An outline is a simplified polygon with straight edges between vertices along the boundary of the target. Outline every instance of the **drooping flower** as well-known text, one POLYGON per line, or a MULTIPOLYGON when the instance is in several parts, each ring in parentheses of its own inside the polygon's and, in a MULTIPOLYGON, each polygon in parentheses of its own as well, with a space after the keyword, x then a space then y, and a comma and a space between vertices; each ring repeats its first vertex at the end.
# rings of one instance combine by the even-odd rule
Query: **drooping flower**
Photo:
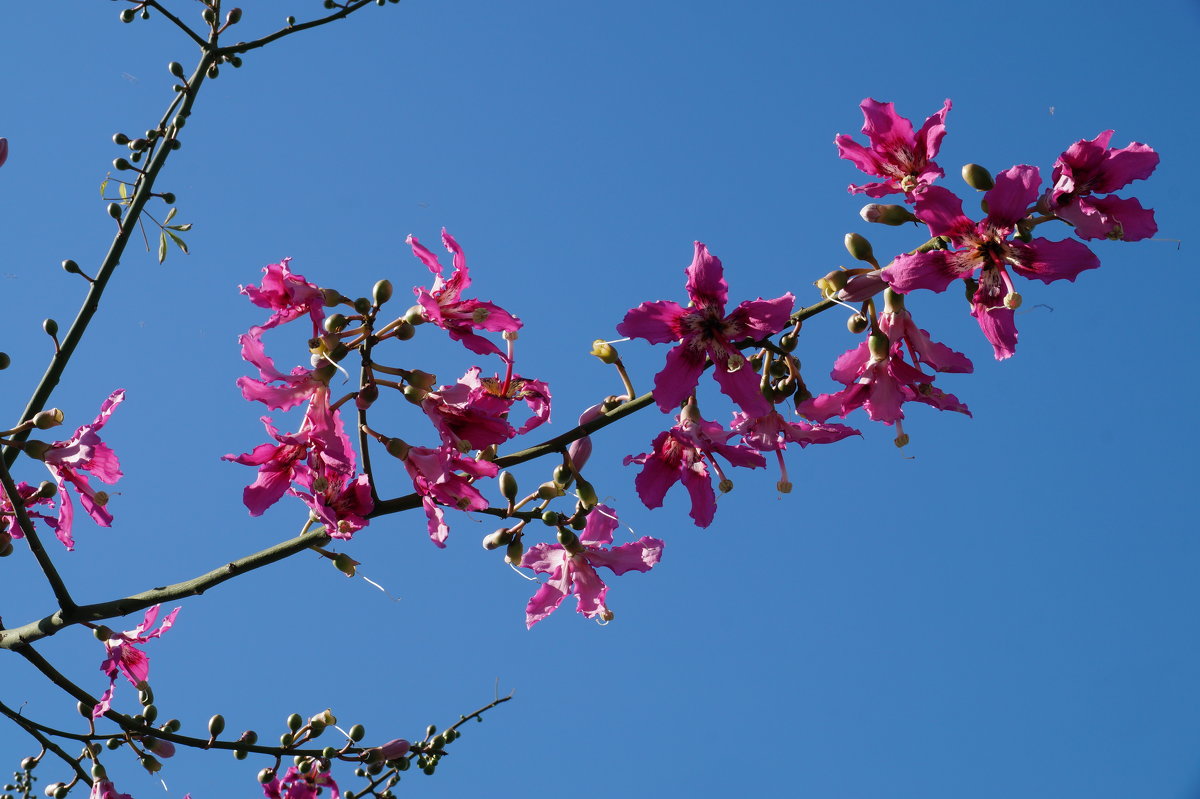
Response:
POLYGON ((608 587, 596 572, 596 567, 606 567, 618 575, 631 571, 647 572, 660 561, 664 542, 647 536, 635 542, 609 548, 613 542, 613 533, 618 525, 616 514, 609 506, 599 504, 589 513, 584 530, 577 536, 569 531, 560 534, 560 544, 536 543, 523 556, 521 566, 549 576, 527 603, 526 614, 527 629, 557 609, 566 597, 573 594, 577 597, 577 611, 589 618, 612 619, 614 614, 605 603, 608 587))
POLYGON ((1076 234, 1085 239, 1107 238, 1130 241, 1148 238, 1158 232, 1153 211, 1142 207, 1137 199, 1112 196, 1099 197, 1092 195, 1105 194, 1121 189, 1134 180, 1147 179, 1159 163, 1159 155, 1149 145, 1133 142, 1121 149, 1109 147, 1113 130, 1101 132, 1094 140, 1079 140, 1058 157, 1052 175, 1053 184, 1043 199, 1044 210, 1074 225, 1076 234))
POLYGON ((945 410, 954 410, 970 415, 968 408, 954 397, 931 387, 934 378, 904 360, 901 341, 892 342, 883 333, 871 333, 867 340, 838 358, 830 375, 847 387, 835 394, 823 394, 804 401, 796 409, 804 416, 821 424, 834 416, 845 416, 859 407, 864 408, 871 419, 888 425, 897 424, 905 417, 902 406, 905 402, 918 401, 945 410))
POLYGON ((505 377, 482 377, 480 367, 472 367, 460 381, 470 386, 476 397, 496 397, 511 405, 519 400, 525 403, 532 415, 520 428, 516 430, 516 435, 522 435, 549 421, 551 414, 551 396, 549 388, 545 382, 510 373, 505 377))
POLYGON ((98 432, 107 422, 115 409, 124 400, 124 390, 118 388, 103 402, 95 421, 78 428, 70 439, 49 444, 31 439, 24 444, 26 453, 44 461, 58 486, 59 516, 52 524, 59 539, 70 551, 75 547, 72 532, 74 507, 67 489, 68 483, 74 488, 86 513, 100 526, 111 526, 113 517, 106 507, 108 496, 106 492, 94 490, 88 480, 89 474, 108 484, 114 484, 122 475, 117 457, 111 448, 100 439, 98 432))
POLYGON ((112 782, 107 779, 97 779, 92 784, 89 799, 134 799, 131 795, 123 793, 119 793, 112 782))
POLYGON ((728 289, 720 259, 710 254, 704 243, 696 241, 693 262, 685 270, 689 305, 685 308, 672 301, 645 302, 629 311, 616 329, 622 336, 645 339, 651 343, 680 343, 667 354, 666 367, 656 375, 653 393, 655 401, 663 412, 673 412, 695 389, 708 359, 715 364, 714 375, 722 391, 749 414, 763 415, 772 407, 759 390, 759 378, 734 343, 744 339, 761 339, 779 332, 786 325, 794 303, 794 295, 788 293, 776 299, 745 301, 727 315, 725 311, 728 289))
POLYGON ((173 624, 180 608, 173 609, 155 629, 151 629, 157 618, 160 605, 154 605, 146 610, 142 622, 131 630, 111 634, 104 642, 106 657, 99 668, 110 678, 110 686, 93 710, 93 717, 98 718, 109 709, 118 674, 122 674, 136 687, 148 679, 149 657, 135 645, 145 643, 164 634, 173 624))
POLYGON ((973 373, 973 364, 966 356, 941 343, 932 341, 928 332, 916 326, 909 311, 904 307, 904 297, 891 289, 885 289, 885 310, 878 315, 879 328, 893 343, 906 345, 915 364, 923 364, 939 372, 948 373, 973 373))
POLYGON ((457 383, 427 393, 420 403, 422 409, 438 431, 445 443, 463 450, 480 449, 507 441, 517 433, 506 418, 512 401, 487 393, 479 384, 477 367, 457 383))
POLYGON ((315 392, 323 389, 327 391, 329 381, 337 370, 335 365, 323 359, 314 369, 295 366, 290 374, 284 374, 275 367, 273 359, 265 353, 262 337, 265 327, 252 327, 249 332, 240 336, 242 358, 257 368, 259 372, 259 378, 241 377, 236 382, 246 400, 263 402, 271 410, 287 410, 309 400, 315 392))
POLYGON ((437 547, 444 548, 449 531, 441 506, 447 506, 463 510, 481 510, 488 507, 489 503, 472 483, 473 478, 495 476, 499 470, 494 463, 468 458, 454 447, 443 446, 438 448, 410 447, 403 459, 416 491, 420 495, 426 513, 430 538, 437 547))
POLYGON ((989 215, 977 223, 964 216, 960 198, 938 185, 922 190, 915 203, 915 214, 927 224, 932 235, 949 237, 955 248, 899 255, 881 273, 892 288, 903 294, 922 288, 941 293, 956 279, 966 279, 978 272, 977 286, 972 296, 972 313, 993 348, 996 359, 1006 359, 1015 353, 1017 334, 1013 311, 1020 303, 1007 267, 1025 277, 1049 283, 1061 279, 1073 281, 1081 271, 1100 266, 1097 257, 1081 242, 1071 239, 1056 242, 1037 237, 1028 243, 1009 239, 1039 194, 1040 178, 1036 167, 1020 165, 999 174, 984 199, 989 215))
POLYGON ((945 173, 934 161, 946 132, 945 118, 952 105, 950 99, 945 100, 943 108, 928 118, 919 131, 914 133, 912 122, 896 113, 892 102, 883 103, 869 98, 860 103, 865 119, 862 131, 869 139, 869 147, 864 147, 847 134, 839 134, 834 138, 840 157, 851 161, 863 172, 884 178, 883 182, 849 186, 847 191, 877 198, 894 193, 912 194, 920 187, 928 185, 945 173))
POLYGON ((281 779, 278 775, 262 785, 266 799, 318 799, 324 795, 324 789, 328 789, 330 799, 339 799, 340 795, 339 788, 328 771, 321 769, 321 760, 313 760, 308 770, 303 771, 295 766, 289 767, 281 779))
POLYGON ((690 515, 697 526, 706 527, 712 523, 716 508, 716 498, 709 471, 710 466, 720 479, 723 493, 733 486, 715 457, 719 454, 735 466, 758 468, 765 466, 765 460, 760 453, 748 447, 726 443, 733 434, 716 423, 702 419, 694 405, 688 404, 679 415, 677 424, 654 439, 652 452, 628 456, 624 460, 625 466, 636 462, 644 467, 635 479, 635 487, 641 500, 650 509, 661 507, 666 493, 676 482, 682 482, 691 499, 690 515))
POLYGON ((752 417, 745 413, 735 412, 730 431, 740 436, 746 445, 761 452, 775 451, 782 477, 776 486, 784 493, 790 491, 792 487, 783 457, 788 442, 796 443, 802 448, 812 444, 832 443, 854 435, 861 435, 859 430, 840 424, 810 424, 804 421, 788 422, 776 409, 761 417, 752 417))
POLYGON ((471 283, 463 252, 457 242, 443 228, 442 235, 443 244, 453 257, 454 270, 449 279, 444 279, 443 268, 436 255, 419 243, 415 236, 409 235, 406 240, 411 247, 415 256, 423 262, 436 277, 430 290, 418 287, 413 290, 427 320, 446 330, 452 339, 460 341, 470 350, 478 354, 496 354, 507 360, 507 355, 493 342, 477 334, 474 330, 487 330, 493 332, 515 332, 523 325, 519 319, 493 303, 474 299, 463 299, 462 294, 471 283))
POLYGON ((264 275, 261 286, 248 285, 241 287, 241 293, 245 294, 254 305, 272 310, 272 316, 260 328, 270 329, 298 318, 306 313, 311 317, 314 337, 320 332, 324 316, 324 296, 320 288, 306 281, 303 276, 291 272, 289 265, 291 258, 286 258, 277 264, 271 264, 263 268, 264 275))

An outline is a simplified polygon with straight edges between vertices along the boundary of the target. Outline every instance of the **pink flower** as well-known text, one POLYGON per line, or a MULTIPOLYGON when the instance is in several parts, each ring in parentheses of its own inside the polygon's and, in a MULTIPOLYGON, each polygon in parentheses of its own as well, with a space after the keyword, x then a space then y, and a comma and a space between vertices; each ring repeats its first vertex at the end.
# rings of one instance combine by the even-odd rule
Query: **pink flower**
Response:
POLYGON ((324 317, 324 296, 320 288, 306 281, 303 276, 292 273, 289 268, 290 258, 285 258, 278 264, 271 264, 263 268, 264 276, 261 287, 250 285, 241 287, 241 291, 257 306, 275 311, 261 329, 269 329, 293 320, 307 313, 311 317, 314 336, 319 334, 324 317))
POLYGON ((555 611, 567 596, 573 594, 577 597, 577 611, 589 618, 612 619, 614 615, 605 602, 608 588, 596 571, 596 567, 603 566, 620 575, 630 571, 647 572, 660 561, 664 542, 650 537, 643 537, 636 542, 606 549, 613 541, 613 532, 618 525, 615 511, 601 503, 594 507, 588 516, 585 528, 578 537, 569 531, 561 532, 559 544, 538 543, 531 547, 523 556, 521 566, 549 576, 527 603, 526 620, 528 629, 555 611))
POLYGON ((1107 238, 1131 241, 1149 238, 1157 232, 1153 211, 1142 207, 1138 200, 1112 196, 1096 197, 1091 195, 1113 192, 1135 180, 1148 178, 1159 163, 1159 156, 1151 147, 1134 141, 1122 149, 1108 147, 1113 130, 1101 132, 1093 141, 1080 140, 1067 149, 1056 161, 1052 175, 1053 185, 1043 199, 1045 210, 1074 225, 1076 234, 1085 239, 1107 238))
POLYGON ((783 457, 788 442, 798 443, 802 449, 811 444, 833 443, 853 435, 861 435, 860 431, 840 424, 809 424, 803 421, 789 422, 775 409, 763 417, 752 417, 744 413, 735 413, 731 426, 732 432, 741 436, 746 445, 758 451, 775 451, 781 472, 781 478, 777 485, 781 492, 787 493, 792 487, 783 457))
POLYGON ((915 214, 927 224, 933 236, 947 235, 957 248, 899 255, 881 273, 892 288, 903 295, 920 288, 943 292, 954 280, 969 278, 978 271, 978 283, 972 297, 972 312, 999 360, 1014 355, 1017 337, 1013 311, 1021 302, 1008 271, 1009 266, 1020 275, 1048 283, 1062 279, 1073 281, 1081 271, 1100 266, 1097 257, 1082 243, 1075 240, 1051 241, 1037 237, 1028 243, 1008 239, 1038 195, 1040 180, 1037 168, 1021 164, 999 174, 983 200, 989 210, 986 219, 975 223, 963 215, 961 200, 945 188, 934 186, 922 190, 915 201, 915 214))
POLYGON ((947 98, 942 109, 928 118, 918 132, 914 133, 911 122, 895 113, 893 103, 884 103, 868 98, 861 103, 865 121, 862 130, 869 140, 869 148, 860 145, 849 135, 839 134, 834 138, 840 157, 851 161, 863 172, 885 178, 883 182, 848 186, 850 193, 863 193, 871 197, 881 197, 894 193, 911 193, 944 175, 943 170, 932 160, 937 154, 946 131, 945 118, 952 102, 947 98))
POLYGON ((295 766, 289 767, 282 779, 277 776, 263 785, 264 795, 268 799, 317 799, 324 796, 324 789, 328 788, 331 799, 339 799, 340 795, 339 788, 327 770, 322 770, 320 761, 314 761, 309 771, 302 771, 295 766))
POLYGON ((92 715, 96 719, 109 709, 118 673, 123 674, 136 687, 148 679, 149 659, 136 645, 145 643, 164 634, 172 626, 180 608, 176 608, 167 615, 156 629, 151 629, 157 617, 160 604, 147 609, 142 622, 134 629, 110 635, 105 641, 106 657, 99 668, 110 678, 110 686, 94 709, 92 715))
POLYGON ((474 478, 495 476, 500 470, 490 461, 479 461, 465 456, 453 447, 443 446, 437 449, 411 447, 403 460, 421 500, 427 516, 429 535, 434 544, 443 549, 449 532, 440 504, 463 510, 482 510, 490 504, 471 483, 474 478))
MULTIPOLYGON (((23 481, 16 485, 18 497, 21 504, 25 506, 26 512, 31 519, 40 518, 54 528, 57 523, 56 517, 48 516, 33 509, 40 505, 46 505, 52 510, 55 504, 52 498, 42 496, 39 492, 39 487, 30 485, 23 481)), ((0 540, 7 541, 1 537, 6 534, 12 539, 21 539, 25 536, 20 526, 16 523, 14 506, 0 486, 0 540)))
POLYGON ((512 403, 506 398, 501 398, 484 391, 478 380, 478 368, 474 368, 456 384, 443 387, 435 392, 429 392, 421 401, 421 407, 437 429, 445 443, 463 450, 480 449, 507 441, 515 435, 515 430, 506 418, 512 403))
POLYGON ((516 435, 522 435, 549 421, 551 413, 551 396, 548 385, 543 381, 526 378, 511 373, 511 368, 505 378, 495 377, 480 377, 482 369, 473 366, 459 382, 472 386, 473 396, 499 398, 510 406, 518 400, 523 401, 533 415, 516 431, 516 435))
POLYGON ((410 234, 405 241, 412 247, 414 255, 424 263, 436 277, 432 289, 415 288, 414 292, 427 320, 446 330, 452 339, 460 341, 470 350, 478 354, 496 354, 507 360, 507 356, 496 344, 472 331, 485 330, 496 332, 515 332, 523 325, 519 319, 493 303, 474 299, 464 300, 461 295, 471 284, 463 252, 456 241, 443 229, 442 242, 453 257, 454 272, 448 280, 443 279, 443 268, 436 256, 410 234))
POLYGON ((905 361, 900 341, 890 342, 885 334, 871 333, 868 339, 836 360, 831 376, 848 387, 834 394, 824 394, 804 401, 796 408, 800 414, 821 423, 834 416, 844 416, 862 406, 871 419, 890 425, 897 424, 904 418, 903 403, 911 401, 923 402, 945 410, 954 410, 970 415, 968 408, 954 397, 932 388, 933 377, 905 361))
POLYGON ((240 336, 242 358, 258 368, 260 378, 240 377, 236 382, 246 400, 263 402, 271 410, 287 410, 310 399, 315 392, 328 389, 328 383, 336 370, 335 366, 327 361, 313 369, 296 366, 289 375, 282 373, 275 367, 273 359, 266 355, 261 336, 265 328, 255 326, 249 332, 240 336))
POLYGON ((966 356, 941 343, 932 341, 928 332, 917 327, 910 314, 903 306, 903 296, 888 290, 885 311, 879 314, 878 321, 879 329, 895 344, 906 344, 914 363, 926 365, 938 372, 949 373, 973 373, 973 364, 966 356))
POLYGON ((131 795, 123 793, 119 793, 112 782, 106 779, 98 779, 93 782, 90 794, 88 799, 134 799, 131 795))
POLYGON ((644 339, 652 343, 681 342, 667 354, 666 367, 656 375, 653 396, 663 413, 673 411, 695 390, 707 359, 715 364, 714 375, 722 391, 749 414, 766 414, 771 406, 759 390, 759 377, 734 344, 742 339, 760 339, 778 332, 786 325, 794 303, 794 296, 789 293, 772 300, 743 301, 731 314, 725 314, 728 286, 724 279, 721 261, 710 253, 702 242, 695 242, 694 260, 685 270, 689 305, 685 308, 672 301, 646 302, 629 311, 616 329, 623 336, 644 339))
POLYGON ((68 482, 75 489, 86 512, 99 526, 110 527, 113 518, 106 508, 108 493, 95 491, 88 482, 88 475, 93 476, 105 483, 113 484, 122 476, 116 454, 100 438, 98 432, 106 423, 115 409, 124 400, 124 390, 118 389, 106 399, 94 421, 78 428, 70 439, 49 444, 34 440, 26 441, 26 452, 44 461, 58 486, 59 506, 58 519, 52 523, 58 538, 71 551, 74 547, 74 541, 71 533, 74 507, 67 489, 68 482))
POLYGON ((348 539, 356 532, 369 524, 369 515, 374 506, 368 477, 364 473, 352 478, 344 472, 311 470, 298 480, 300 487, 307 490, 292 489, 291 493, 304 501, 332 538, 348 539))
POLYGON ((724 443, 733 435, 718 424, 701 419, 694 405, 689 404, 679 415, 677 424, 654 439, 652 452, 626 457, 623 464, 641 463, 644 467, 635 479, 635 487, 643 503, 650 509, 661 507, 666 493, 675 483, 681 481, 690 496, 692 504, 690 515, 697 526, 706 527, 712 523, 716 508, 716 499, 709 472, 710 465, 720 479, 723 492, 733 487, 715 457, 718 453, 735 466, 758 468, 766 466, 763 456, 749 447, 724 443))

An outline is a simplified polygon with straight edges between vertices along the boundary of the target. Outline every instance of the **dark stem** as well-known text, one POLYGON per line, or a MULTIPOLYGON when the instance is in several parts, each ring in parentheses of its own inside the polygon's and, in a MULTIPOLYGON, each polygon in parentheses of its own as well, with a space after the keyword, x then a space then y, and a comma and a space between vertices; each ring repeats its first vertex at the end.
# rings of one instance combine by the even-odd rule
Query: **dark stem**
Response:
POLYGON ((43 546, 26 509, 24 501, 21 497, 5 463, 0 458, 0 483, 12 507, 18 524, 31 550, 50 586, 62 612, 66 613, 73 612, 77 607, 50 557, 43 546))

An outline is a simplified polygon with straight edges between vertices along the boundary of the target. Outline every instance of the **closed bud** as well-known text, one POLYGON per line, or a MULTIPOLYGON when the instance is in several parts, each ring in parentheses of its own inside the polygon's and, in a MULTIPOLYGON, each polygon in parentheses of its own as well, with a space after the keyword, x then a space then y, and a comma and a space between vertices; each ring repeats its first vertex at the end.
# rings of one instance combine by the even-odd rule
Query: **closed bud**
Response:
POLYGON ((986 191, 994 188, 994 181, 992 176, 988 170, 979 164, 969 163, 962 167, 961 173, 964 181, 972 188, 981 191, 986 191))
POLYGON ((897 226, 912 222, 919 222, 918 218, 903 205, 888 205, 873 203, 865 206, 860 210, 860 215, 863 220, 869 223, 877 223, 892 226, 897 226))
POLYGON ((587 481, 582 478, 578 478, 576 482, 576 491, 585 508, 589 510, 597 505, 599 501, 594 487, 587 481))
POLYGON ((20 763, 20 768, 24 771, 31 771, 39 764, 39 759, 33 756, 29 756, 22 759, 20 763))
POLYGON ((593 343, 590 354, 596 357, 606 364, 614 364, 618 359, 618 355, 616 349, 609 343, 601 339, 597 339, 593 343))
POLYGON ((372 298, 375 305, 380 306, 387 302, 392 297, 393 291, 393 287, 391 281, 384 279, 380 279, 374 286, 372 292, 372 298))
POLYGON ((798 338, 794 333, 789 332, 780 337, 778 347, 786 352, 793 352, 798 343, 798 338))
POLYGON ((846 248, 850 255, 857 260, 869 263, 878 268, 870 242, 864 237, 857 233, 849 233, 845 235, 844 243, 846 248))
POLYGON ((500 529, 484 537, 482 541, 482 546, 488 550, 494 550, 507 545, 512 541, 512 534, 510 530, 506 529, 500 529))
POLYGON ((569 444, 567 452, 574 469, 578 471, 582 469, 589 459, 593 448, 592 442, 589 436, 585 436, 569 444))
POLYGON ((11 364, 11 358, 8 354, 4 352, 0 352, 0 370, 8 368, 11 364))
POLYGON ((377 383, 371 382, 359 389, 356 398, 356 407, 360 410, 364 410, 372 405, 379 397, 379 389, 377 383))
POLYGON ((154 757, 147 754, 140 759, 140 763, 145 770, 149 773, 155 773, 161 770, 162 766, 161 762, 154 757))
POLYGON ((517 479, 511 472, 506 470, 500 473, 498 480, 500 491, 502 495, 507 501, 514 502, 519 490, 517 479))
POLYGON ((262 768, 257 776, 258 781, 263 784, 270 782, 275 778, 275 773, 273 769, 267 768, 262 768))
POLYGON ((171 733, 177 732, 181 726, 181 722, 177 719, 174 718, 169 720, 162 725, 162 729, 166 732, 171 733))
POLYGON ((208 725, 209 736, 214 738, 222 733, 225 728, 225 720, 223 716, 218 713, 210 718, 208 725))
POLYGON ((542 514, 541 518, 544 524, 548 526, 553 526, 558 525, 561 521, 561 516, 558 512, 551 510, 547 510, 542 514))
POLYGON ((53 318, 48 318, 43 321, 42 326, 45 333, 52 337, 58 336, 59 328, 58 324, 53 318))
POLYGON ((121 216, 121 208, 119 204, 115 202, 111 202, 107 207, 107 213, 113 218, 118 220, 121 216))
POLYGON ((135 17, 135 13, 133 9, 124 9, 119 13, 119 18, 122 23, 131 23, 135 17))
POLYGON ((427 321, 423 307, 418 304, 410 307, 404 316, 404 319, 413 325, 420 325, 427 321))
POLYGON ((60 782, 55 782, 47 785, 44 790, 44 796, 54 799, 60 789, 64 789, 66 786, 60 782))
POLYGON ((869 325, 868 319, 860 314, 854 314, 847 319, 847 328, 851 333, 858 334, 864 333, 869 325))
POLYGON ((85 704, 85 703, 81 701, 77 703, 77 711, 83 718, 92 718, 93 706, 85 704))
POLYGON ((365 735, 365 728, 360 724, 355 724, 350 729, 347 734, 350 739, 355 742, 361 741, 365 735))
POLYGON ((340 293, 333 289, 326 288, 321 290, 323 301, 323 305, 326 307, 332 307, 341 303, 345 298, 340 293))
POLYGON ((385 447, 386 451, 392 456, 402 460, 406 459, 412 447, 400 438, 391 438, 386 441, 385 447))
POLYGON ((348 577, 354 577, 356 573, 356 568, 359 562, 355 560, 345 553, 337 553, 333 560, 333 564, 337 569, 348 577))
POLYGON ((211 25, 216 22, 216 12, 210 7, 206 7, 202 13, 202 17, 205 22, 211 25))
POLYGON ((296 732, 303 726, 303 719, 297 712, 289 715, 286 721, 286 725, 291 732, 296 732))
POLYGON ((290 732, 286 732, 280 735, 280 745, 285 748, 287 748, 291 746, 294 740, 294 735, 290 732))
POLYGON ((570 468, 561 464, 554 468, 552 475, 553 482, 558 485, 564 487, 570 484, 574 476, 570 468))
POLYGON ((537 495, 539 499, 547 500, 563 496, 565 493, 561 486, 551 480, 540 485, 537 491, 537 495))
POLYGON ((890 346, 890 340, 885 334, 879 333, 872 333, 868 339, 868 344, 871 355, 874 361, 880 361, 887 360, 889 356, 890 346))
POLYGON ((339 333, 346 328, 348 324, 348 320, 346 316, 340 313, 336 313, 329 316, 325 319, 323 324, 324 328, 328 333, 333 334, 339 333))
POLYGON ((519 566, 523 556, 524 550, 522 542, 519 537, 515 537, 507 546, 506 550, 505 561, 513 566, 519 566))
POLYGON ((176 195, 171 192, 166 192, 161 195, 164 202, 168 204, 174 204, 176 201, 176 195))
POLYGON ((64 414, 59 408, 52 408, 50 409, 41 411, 34 416, 32 420, 36 428, 44 430, 52 428, 61 424, 64 419, 64 414))
POLYGON ((371 309, 371 301, 365 297, 361 297, 353 300, 353 305, 356 312, 364 315, 369 313, 371 309))
POLYGON ((242 10, 235 7, 228 12, 226 18, 226 25, 230 25, 237 24, 240 20, 242 16, 242 10))
POLYGON ((61 264, 62 267, 66 272, 74 274, 79 274, 81 270, 76 262, 70 259, 64 259, 61 264))
POLYGON ((178 62, 169 62, 168 69, 170 74, 178 78, 183 78, 185 73, 182 65, 178 62))
POLYGON ((401 341, 406 341, 412 339, 415 334, 415 328, 413 324, 406 320, 402 319, 394 328, 392 332, 395 338, 401 341))
POLYGON ((571 554, 576 554, 583 551, 583 547, 575 533, 569 530, 560 528, 557 534, 557 538, 560 545, 571 554))

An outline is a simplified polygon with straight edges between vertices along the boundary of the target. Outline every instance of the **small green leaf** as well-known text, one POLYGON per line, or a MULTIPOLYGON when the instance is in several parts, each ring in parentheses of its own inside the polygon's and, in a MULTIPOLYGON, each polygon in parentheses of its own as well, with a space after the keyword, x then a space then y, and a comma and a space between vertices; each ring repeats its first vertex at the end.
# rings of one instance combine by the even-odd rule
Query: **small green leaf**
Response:
POLYGON ((158 258, 160 265, 165 261, 167 254, 167 235, 166 231, 160 231, 160 237, 158 251, 158 258))
POLYGON ((177 212, 177 208, 172 207, 168 212, 164 220, 164 224, 172 219, 177 212))
POLYGON ((128 199, 128 196, 126 184, 123 182, 119 182, 118 185, 119 194, 122 200, 128 199))
POLYGON ((165 232, 185 254, 190 254, 187 245, 183 239, 174 233, 166 230, 165 232))
POLYGON ((180 225, 166 225, 169 229, 185 232, 189 231, 192 227, 192 223, 187 223, 180 225))
POLYGON ((105 178, 100 185, 100 193, 103 200, 109 178, 110 172, 105 178))

